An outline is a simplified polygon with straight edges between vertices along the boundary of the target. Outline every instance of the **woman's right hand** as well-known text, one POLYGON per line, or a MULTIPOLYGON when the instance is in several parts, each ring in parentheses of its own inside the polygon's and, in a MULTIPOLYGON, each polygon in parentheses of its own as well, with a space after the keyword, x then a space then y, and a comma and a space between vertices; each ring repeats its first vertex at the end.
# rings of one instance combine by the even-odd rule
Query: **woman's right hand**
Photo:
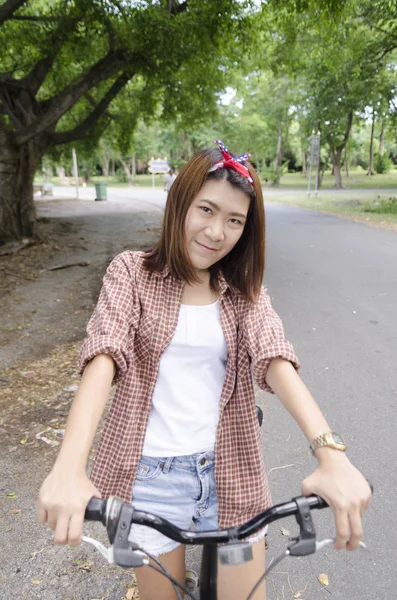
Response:
POLYGON ((37 521, 41 523, 48 523, 51 529, 55 530, 55 542, 59 544, 69 544, 73 546, 78 545, 81 541, 85 510, 89 501, 93 497, 101 497, 100 493, 87 476, 85 472, 71 474, 62 469, 55 466, 45 480, 40 488, 37 511, 37 521))

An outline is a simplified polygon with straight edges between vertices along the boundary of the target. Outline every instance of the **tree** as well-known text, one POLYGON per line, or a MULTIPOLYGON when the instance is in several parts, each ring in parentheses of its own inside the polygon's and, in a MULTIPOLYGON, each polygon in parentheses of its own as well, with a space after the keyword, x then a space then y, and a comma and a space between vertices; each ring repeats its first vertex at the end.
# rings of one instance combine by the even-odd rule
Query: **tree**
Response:
POLYGON ((301 88, 299 106, 306 131, 320 131, 322 142, 328 145, 335 178, 335 188, 342 188, 341 162, 343 153, 348 142, 355 116, 361 115, 372 101, 375 86, 380 72, 385 68, 386 54, 381 58, 374 59, 373 50, 374 33, 366 21, 358 12, 368 5, 366 1, 352 0, 340 3, 342 12, 335 13, 336 3, 331 0, 323 3, 316 0, 285 0, 281 3, 284 9, 274 16, 274 20, 269 22, 269 26, 273 26, 273 48, 271 58, 272 69, 277 69, 280 60, 284 68, 289 68, 291 72, 298 72, 301 88), (274 27, 278 29, 274 37, 274 27), (290 10, 285 11, 286 4, 290 10))
POLYGON ((128 124, 130 135, 141 111, 150 114, 161 104, 164 118, 171 118, 181 111, 186 121, 201 120, 215 109, 217 93, 223 88, 230 66, 236 59, 233 50, 237 44, 242 50, 248 46, 253 20, 249 0, 148 0, 144 2, 122 2, 115 0, 5 0, 0 10, 0 244, 8 239, 35 235, 37 231, 32 189, 34 174, 44 153, 59 145, 85 140, 94 145, 112 118, 128 124), (118 98, 127 98, 131 92, 134 103, 118 111, 118 98))

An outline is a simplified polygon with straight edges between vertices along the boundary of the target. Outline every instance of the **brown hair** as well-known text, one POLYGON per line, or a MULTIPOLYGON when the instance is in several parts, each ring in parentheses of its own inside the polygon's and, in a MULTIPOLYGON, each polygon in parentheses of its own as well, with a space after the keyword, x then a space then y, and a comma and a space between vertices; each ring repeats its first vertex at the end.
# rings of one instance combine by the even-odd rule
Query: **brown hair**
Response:
POLYGON ((258 176, 250 163, 246 163, 254 183, 253 187, 245 177, 229 168, 208 172, 211 166, 223 159, 219 149, 206 149, 195 155, 182 169, 173 184, 168 195, 160 239, 156 246, 145 255, 145 268, 151 272, 159 272, 168 266, 171 275, 188 283, 192 283, 198 281, 186 249, 185 238, 185 222, 188 211, 194 199, 207 180, 213 179, 218 180, 225 179, 233 186, 250 196, 250 204, 244 230, 239 240, 231 251, 218 262, 210 267, 210 282, 213 289, 217 288, 217 274, 220 268, 228 284, 250 301, 255 301, 261 289, 265 264, 265 223, 264 206, 261 186, 258 176))

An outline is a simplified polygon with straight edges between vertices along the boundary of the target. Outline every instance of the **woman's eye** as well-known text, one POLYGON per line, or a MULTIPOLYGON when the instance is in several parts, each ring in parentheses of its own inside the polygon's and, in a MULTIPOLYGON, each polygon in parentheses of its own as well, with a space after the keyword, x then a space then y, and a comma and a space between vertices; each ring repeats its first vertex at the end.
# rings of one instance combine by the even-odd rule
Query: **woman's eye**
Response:
POLYGON ((242 225, 242 221, 241 221, 238 219, 231 219, 232 224, 235 225, 242 225))
POLYGON ((202 206, 201 208, 200 206, 201 210, 202 210, 208 214, 210 214, 212 212, 210 208, 206 206, 202 206))

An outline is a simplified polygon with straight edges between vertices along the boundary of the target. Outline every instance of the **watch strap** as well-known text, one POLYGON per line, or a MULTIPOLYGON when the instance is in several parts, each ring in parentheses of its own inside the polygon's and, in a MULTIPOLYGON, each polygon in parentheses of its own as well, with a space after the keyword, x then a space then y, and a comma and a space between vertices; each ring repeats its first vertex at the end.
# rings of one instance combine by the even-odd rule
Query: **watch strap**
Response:
POLYGON ((347 447, 345 442, 343 438, 339 433, 331 432, 326 432, 314 438, 314 439, 311 443, 310 448, 313 454, 315 450, 321 447, 329 447, 336 450, 341 451, 346 451, 347 447))

